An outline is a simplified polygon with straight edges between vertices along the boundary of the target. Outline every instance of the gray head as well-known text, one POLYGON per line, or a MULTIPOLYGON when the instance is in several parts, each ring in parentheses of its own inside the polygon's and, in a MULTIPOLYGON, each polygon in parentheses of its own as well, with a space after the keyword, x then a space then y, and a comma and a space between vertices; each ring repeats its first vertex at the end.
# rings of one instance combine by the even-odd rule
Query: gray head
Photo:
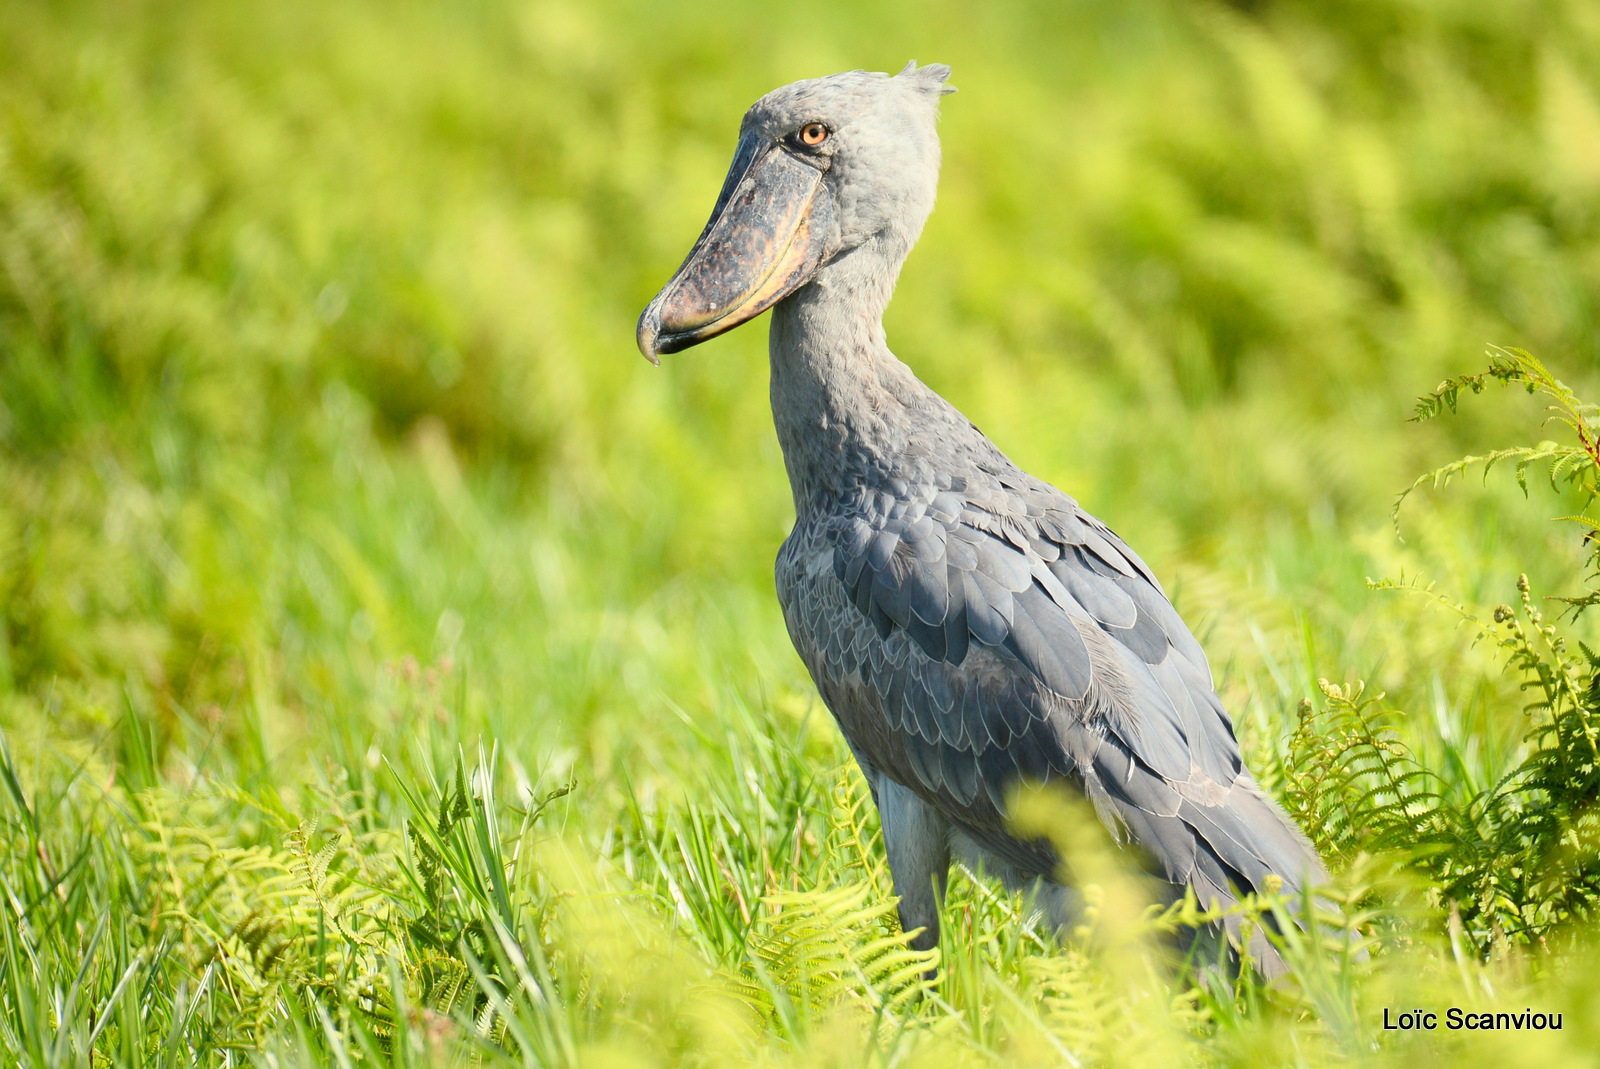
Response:
POLYGON ((733 163, 707 225, 683 265, 640 316, 637 341, 642 352, 655 363, 658 354, 679 351, 747 321, 810 281, 821 270, 855 248, 880 245, 895 268, 919 235, 934 202, 940 155, 936 126, 939 96, 955 90, 945 84, 948 66, 911 64, 895 76, 857 71, 793 83, 767 94, 745 114, 733 163))

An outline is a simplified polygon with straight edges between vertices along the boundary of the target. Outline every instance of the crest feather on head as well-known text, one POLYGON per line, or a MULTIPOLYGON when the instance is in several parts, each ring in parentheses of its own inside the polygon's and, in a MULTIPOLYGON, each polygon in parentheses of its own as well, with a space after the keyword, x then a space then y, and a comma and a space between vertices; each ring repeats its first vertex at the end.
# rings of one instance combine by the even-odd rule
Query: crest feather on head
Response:
POLYGON ((951 73, 951 69, 948 65, 936 63, 920 66, 912 59, 895 77, 899 80, 906 80, 915 87, 925 92, 943 95, 957 92, 956 87, 945 84, 951 73))

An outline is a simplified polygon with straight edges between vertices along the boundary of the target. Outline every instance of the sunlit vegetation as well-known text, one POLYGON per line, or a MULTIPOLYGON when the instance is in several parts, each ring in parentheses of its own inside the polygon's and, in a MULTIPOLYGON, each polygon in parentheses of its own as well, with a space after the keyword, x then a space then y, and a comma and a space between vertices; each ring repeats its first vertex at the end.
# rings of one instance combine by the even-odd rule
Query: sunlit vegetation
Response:
MULTIPOLYGON (((513 3, 0 3, 0 1062, 52 1065, 970 1065, 1593 1064, 1600 1049, 1596 899, 1596 431, 1582 399, 1600 397, 1600 8, 1586 0, 1098 1, 1032 5, 513 3), (978 873, 954 877, 935 975, 897 929, 871 801, 785 636, 770 577, 791 504, 767 409, 764 331, 751 326, 651 368, 633 350, 633 319, 705 222, 745 106, 773 85, 849 67, 896 70, 909 59, 953 65, 940 202, 887 316, 890 345, 1018 460, 1105 518, 1150 562, 1207 649, 1256 775, 1301 821, 1337 872, 1321 902, 1256 901, 1253 912, 1319 910, 1346 933, 1290 940, 1286 983, 1173 961, 1165 934, 1193 915, 1141 909, 1141 886, 1096 834, 1063 843, 1086 882, 1083 924, 1058 936, 978 873), (1561 1032, 1385 1031, 1384 1008, 1563 1013, 1561 1032)), ((1035 820, 1094 828, 1048 797, 1035 820)))

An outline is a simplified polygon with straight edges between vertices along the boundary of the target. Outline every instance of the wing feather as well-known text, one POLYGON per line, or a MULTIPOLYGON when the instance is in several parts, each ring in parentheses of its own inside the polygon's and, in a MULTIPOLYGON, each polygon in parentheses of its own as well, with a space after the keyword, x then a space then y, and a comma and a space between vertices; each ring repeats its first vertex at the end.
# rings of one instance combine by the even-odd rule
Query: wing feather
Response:
MULTIPOLYGON (((1112 824, 1140 844, 1166 879, 1227 900, 1275 871, 1292 887, 1322 870, 1306 843, 1250 780, 1202 651, 1144 564, 1118 537, 1057 490, 1019 473, 973 472, 874 492, 817 536, 832 565, 806 574, 817 586, 817 598, 784 601, 791 632, 851 743, 875 766, 929 800, 987 849, 1024 870, 1049 875, 1056 861, 1046 844, 1018 841, 1005 827, 1008 796, 1019 780, 1066 779, 1078 785, 1112 824)), ((796 582, 780 577, 780 595, 796 582)))

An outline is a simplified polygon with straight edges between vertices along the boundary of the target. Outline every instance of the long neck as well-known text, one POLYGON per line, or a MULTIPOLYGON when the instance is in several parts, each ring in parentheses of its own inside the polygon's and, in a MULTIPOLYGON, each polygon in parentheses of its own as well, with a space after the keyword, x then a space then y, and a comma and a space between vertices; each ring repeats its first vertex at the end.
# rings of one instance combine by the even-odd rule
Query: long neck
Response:
POLYGON ((883 234, 836 259, 773 310, 769 341, 771 364, 771 397, 777 434, 783 451, 798 515, 823 507, 832 496, 850 491, 852 484, 891 473, 917 420, 912 417, 917 410, 946 407, 887 347, 881 320, 910 242, 883 234))

